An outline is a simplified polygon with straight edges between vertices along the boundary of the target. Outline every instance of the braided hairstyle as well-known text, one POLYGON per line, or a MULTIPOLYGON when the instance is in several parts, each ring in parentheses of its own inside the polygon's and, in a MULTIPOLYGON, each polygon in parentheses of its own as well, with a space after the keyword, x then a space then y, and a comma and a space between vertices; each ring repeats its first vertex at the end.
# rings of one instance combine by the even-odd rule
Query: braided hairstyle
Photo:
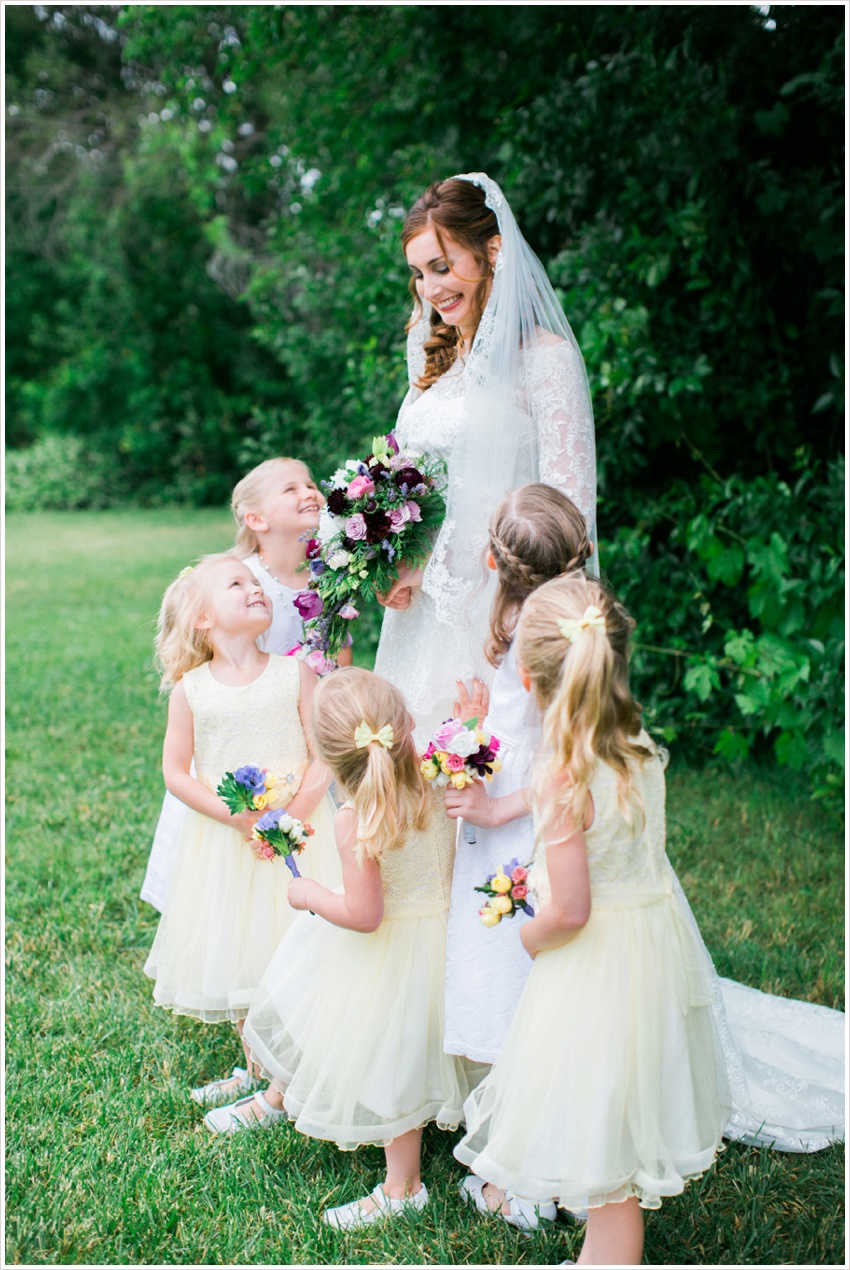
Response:
MULTIPOLYGON (((429 228, 433 230, 444 256, 446 252, 444 234, 459 246, 471 252, 480 266, 481 278, 474 297, 474 311, 476 328, 489 296, 493 271, 488 254, 488 242, 500 232, 495 212, 486 206, 484 190, 470 181, 452 178, 431 185, 412 206, 403 224, 401 239, 404 250, 412 239, 429 228)), ((431 335, 424 343, 426 358, 425 370, 415 386, 422 390, 427 389, 451 367, 457 356, 458 328, 446 322, 436 310, 432 309, 430 320, 431 335)), ((406 331, 423 318, 423 308, 416 289, 416 280, 411 276, 410 289, 414 299, 414 310, 406 331)))
POLYGON ((558 490, 544 483, 531 483, 512 491, 502 499, 490 523, 489 545, 497 571, 497 588, 491 609, 489 637, 484 649, 487 660, 496 667, 500 664, 512 642, 520 610, 527 597, 542 584, 569 571, 582 568, 591 552, 591 546, 584 517, 572 501, 558 490))

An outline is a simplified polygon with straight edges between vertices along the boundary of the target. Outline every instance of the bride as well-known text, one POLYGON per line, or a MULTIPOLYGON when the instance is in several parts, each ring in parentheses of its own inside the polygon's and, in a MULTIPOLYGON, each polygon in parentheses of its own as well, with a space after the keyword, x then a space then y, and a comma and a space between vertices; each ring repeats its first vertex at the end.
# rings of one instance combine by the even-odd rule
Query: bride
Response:
MULTIPOLYGON (((412 207, 401 231, 415 306, 408 330, 408 387, 395 430, 403 449, 442 455, 448 467, 447 515, 424 571, 404 570, 388 595, 375 670, 403 690, 417 724, 416 739, 423 749, 433 729, 451 714, 459 677, 489 680, 491 673, 482 653, 492 590, 482 567, 489 517, 506 491, 537 480, 557 487, 581 509, 595 543, 596 472, 592 408, 584 361, 562 309, 539 261, 523 238, 500 187, 484 173, 468 173, 431 185, 412 207)), ((715 1007, 734 1105, 725 1136, 788 1151, 816 1151, 844 1138, 844 1014, 826 1008, 766 994, 715 976, 715 1007)))

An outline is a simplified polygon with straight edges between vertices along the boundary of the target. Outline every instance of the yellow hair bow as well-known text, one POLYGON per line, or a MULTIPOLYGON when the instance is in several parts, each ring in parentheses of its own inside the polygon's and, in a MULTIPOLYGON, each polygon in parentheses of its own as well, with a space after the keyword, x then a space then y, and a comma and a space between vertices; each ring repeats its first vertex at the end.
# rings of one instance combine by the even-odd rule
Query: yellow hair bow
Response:
POLYGON ((388 750, 392 748, 394 743, 393 728, 389 725, 384 725, 377 732, 373 732, 364 719, 355 730, 354 735, 355 746, 359 749, 367 747, 373 741, 378 742, 388 750))
POLYGON ((605 621, 601 610, 595 605, 588 606, 580 619, 558 619, 558 626, 561 633, 568 642, 572 643, 581 630, 593 627, 605 629, 605 621))

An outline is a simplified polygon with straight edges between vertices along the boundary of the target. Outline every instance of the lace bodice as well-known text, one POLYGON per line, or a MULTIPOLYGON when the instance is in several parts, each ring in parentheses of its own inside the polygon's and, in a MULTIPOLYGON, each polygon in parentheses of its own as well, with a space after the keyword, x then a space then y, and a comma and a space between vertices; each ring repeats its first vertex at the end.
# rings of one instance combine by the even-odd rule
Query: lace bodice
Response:
POLYGON ((384 851, 380 863, 384 894, 384 917, 415 915, 448 909, 457 824, 446 816, 443 796, 435 791, 432 795, 433 809, 428 826, 420 831, 411 829, 404 847, 384 851))
MULTIPOLYGON (((627 822, 618 806, 616 772, 600 761, 590 786, 594 809, 593 825, 584 834, 593 903, 641 903, 641 899, 673 891, 673 873, 666 854, 665 785, 662 759, 657 756, 645 762, 634 764, 634 786, 643 801, 643 817, 637 813, 634 827, 627 822)), ((551 894, 546 869, 545 850, 539 849, 531 875, 531 883, 540 903, 546 903, 551 894)), ((639 743, 653 748, 646 733, 640 733, 639 743)))
POLYGON ((309 763, 309 755, 299 713, 300 667, 295 659, 270 654, 266 668, 256 680, 244 686, 221 685, 213 676, 208 663, 189 671, 183 681, 194 724, 194 753, 198 778, 213 791, 226 772, 245 765, 268 768, 285 777, 294 796, 309 763))

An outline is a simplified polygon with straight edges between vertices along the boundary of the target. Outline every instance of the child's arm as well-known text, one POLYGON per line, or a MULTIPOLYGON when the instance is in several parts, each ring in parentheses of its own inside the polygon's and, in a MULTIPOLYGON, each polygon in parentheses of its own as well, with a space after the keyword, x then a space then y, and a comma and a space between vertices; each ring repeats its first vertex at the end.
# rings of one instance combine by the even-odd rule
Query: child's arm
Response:
MULTIPOLYGON (((314 757, 295 795, 287 807, 287 812, 292 816, 303 821, 308 820, 311 812, 317 807, 332 782, 332 772, 319 760, 314 757)), ((313 753, 310 737, 310 723, 312 712, 312 702, 318 676, 303 662, 298 662, 301 683, 299 698, 299 713, 308 747, 312 757, 313 753)))
POLYGON ((290 905, 297 909, 308 909, 339 927, 369 934, 377 929, 383 918, 383 890, 380 869, 375 861, 367 858, 358 866, 356 858, 356 841, 357 815, 352 809, 345 807, 337 812, 335 820, 335 834, 341 861, 344 892, 340 894, 329 890, 313 879, 296 877, 289 883, 288 896, 290 905))
POLYGON ((542 906, 535 917, 521 926, 520 936, 524 947, 532 958, 542 951, 559 947, 571 940, 587 923, 591 910, 591 896, 584 831, 592 822, 592 809, 588 810, 584 826, 576 826, 566 811, 553 825, 546 839, 546 863, 551 889, 551 900, 542 906))
POLYGON ((461 817, 480 828, 494 828, 530 814, 530 806, 527 797, 529 791, 525 788, 510 794, 495 798, 489 796, 485 783, 481 780, 477 780, 460 791, 447 787, 445 793, 445 803, 448 816, 453 819, 461 817))
POLYGON ((184 804, 217 821, 239 830, 245 838, 250 838, 254 823, 263 812, 246 812, 233 816, 224 802, 190 773, 194 744, 193 718, 182 682, 178 682, 171 692, 166 733, 163 748, 163 775, 167 789, 184 804))

